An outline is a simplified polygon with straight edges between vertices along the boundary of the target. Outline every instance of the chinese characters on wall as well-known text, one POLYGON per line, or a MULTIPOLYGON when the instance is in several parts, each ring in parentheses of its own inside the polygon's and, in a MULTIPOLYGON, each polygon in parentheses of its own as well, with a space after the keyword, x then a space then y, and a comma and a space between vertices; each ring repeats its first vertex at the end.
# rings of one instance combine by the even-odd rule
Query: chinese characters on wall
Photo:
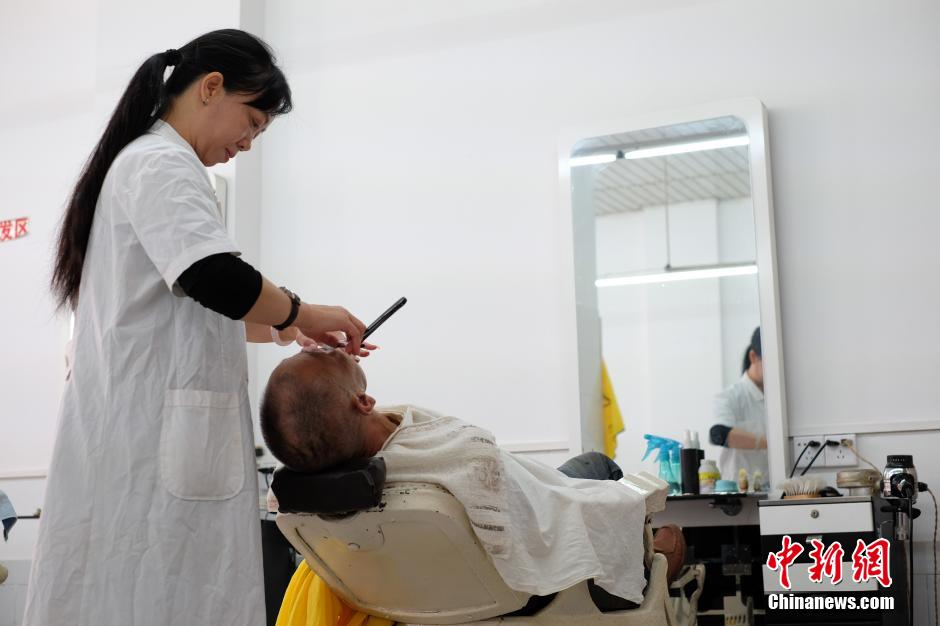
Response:
POLYGON ((6 242, 25 237, 28 233, 29 217, 21 217, 13 219, 0 219, 0 243, 6 242))

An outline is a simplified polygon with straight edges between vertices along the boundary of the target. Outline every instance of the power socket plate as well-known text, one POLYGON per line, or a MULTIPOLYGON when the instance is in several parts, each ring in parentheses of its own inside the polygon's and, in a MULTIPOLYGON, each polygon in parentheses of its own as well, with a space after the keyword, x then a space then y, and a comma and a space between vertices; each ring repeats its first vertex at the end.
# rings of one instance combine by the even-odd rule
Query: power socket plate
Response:
MULTIPOLYGON (((794 461, 798 458, 803 450, 807 446, 809 442, 814 440, 820 443, 826 439, 820 436, 803 436, 792 438, 793 447, 791 459, 794 461)), ((802 455, 796 468, 805 468, 816 453, 819 451, 818 448, 811 448, 802 455)), ((823 452, 813 465, 813 467, 818 467, 822 466, 823 458, 825 454, 823 452)))
MULTIPOLYGON (((833 446, 828 446, 823 454, 824 467, 854 467, 858 465, 858 461, 857 456, 854 451, 847 447, 841 445, 837 447, 833 446)), ((832 435, 826 435, 824 439, 827 439, 840 442, 844 440, 849 440, 853 446, 857 447, 857 439, 855 434, 834 434, 832 435)))

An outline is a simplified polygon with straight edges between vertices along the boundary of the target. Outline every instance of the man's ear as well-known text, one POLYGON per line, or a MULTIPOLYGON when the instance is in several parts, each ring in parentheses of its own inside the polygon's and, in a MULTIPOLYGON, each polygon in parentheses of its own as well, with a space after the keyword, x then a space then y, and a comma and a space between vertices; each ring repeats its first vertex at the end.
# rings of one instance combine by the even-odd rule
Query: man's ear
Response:
POLYGON ((363 392, 356 395, 354 402, 355 410, 364 415, 370 414, 374 408, 375 404, 375 399, 363 392))

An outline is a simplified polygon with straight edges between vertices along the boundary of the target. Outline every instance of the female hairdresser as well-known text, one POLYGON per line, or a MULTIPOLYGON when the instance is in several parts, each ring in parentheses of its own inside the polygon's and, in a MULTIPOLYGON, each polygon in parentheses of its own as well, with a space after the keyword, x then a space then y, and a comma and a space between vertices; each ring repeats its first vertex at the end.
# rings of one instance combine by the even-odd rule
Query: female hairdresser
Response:
POLYGON ((28 626, 128 624, 257 625, 265 622, 257 493, 244 340, 272 340, 272 326, 287 340, 299 335, 335 344, 338 330, 348 335, 347 353, 364 357, 373 346, 360 343, 364 325, 342 307, 308 305, 285 289, 279 289, 238 257, 238 248, 226 231, 205 169, 247 150, 275 117, 292 109, 287 81, 264 43, 241 30, 220 30, 203 35, 179 49, 154 54, 137 70, 78 180, 64 217, 52 281, 59 302, 76 309, 74 367, 65 389, 23 623, 28 626))
POLYGON ((739 469, 746 469, 752 481, 755 470, 759 470, 766 481, 768 476, 766 429, 766 415, 763 388, 763 375, 760 327, 752 335, 750 344, 745 351, 742 376, 739 380, 717 395, 715 402, 716 424, 710 429, 710 440, 715 445, 723 446, 719 460, 719 468, 723 479, 737 480, 739 469))

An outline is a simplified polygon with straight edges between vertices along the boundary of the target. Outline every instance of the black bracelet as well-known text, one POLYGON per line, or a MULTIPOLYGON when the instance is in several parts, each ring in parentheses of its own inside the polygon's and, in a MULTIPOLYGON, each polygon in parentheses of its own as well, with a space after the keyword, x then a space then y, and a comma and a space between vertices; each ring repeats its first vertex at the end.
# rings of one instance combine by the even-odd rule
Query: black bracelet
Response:
POLYGON ((276 330, 281 331, 286 329, 293 324, 299 312, 301 301, 299 296, 285 287, 281 286, 280 288, 291 300, 291 309, 288 317, 282 324, 273 326, 276 330))

